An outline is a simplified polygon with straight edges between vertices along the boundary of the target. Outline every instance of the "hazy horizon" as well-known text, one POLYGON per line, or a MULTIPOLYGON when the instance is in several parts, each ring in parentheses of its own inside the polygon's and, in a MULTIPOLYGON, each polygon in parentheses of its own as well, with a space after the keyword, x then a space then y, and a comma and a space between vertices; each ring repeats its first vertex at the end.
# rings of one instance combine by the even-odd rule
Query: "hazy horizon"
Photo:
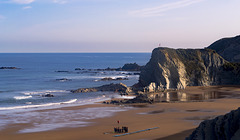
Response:
POLYGON ((161 43, 161 46, 173 48, 203 48, 208 46, 218 39, 229 37, 233 37, 239 35, 239 29, 240 19, 238 17, 240 1, 236 0, 227 1, 219 0, 161 0, 91 0, 2 0, 0 3, 0 53, 120 53, 149 53, 161 43))

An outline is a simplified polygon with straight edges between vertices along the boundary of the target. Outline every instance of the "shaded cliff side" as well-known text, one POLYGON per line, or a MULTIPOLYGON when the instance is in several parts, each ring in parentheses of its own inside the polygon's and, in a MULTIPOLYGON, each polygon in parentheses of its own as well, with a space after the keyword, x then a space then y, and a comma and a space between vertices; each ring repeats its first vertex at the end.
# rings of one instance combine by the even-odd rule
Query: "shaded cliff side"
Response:
POLYGON ((212 44, 207 48, 212 49, 214 50, 225 59, 230 62, 240 62, 240 36, 235 36, 237 37, 228 38, 224 38, 217 41, 212 44))
POLYGON ((186 140, 239 140, 240 138, 240 108, 239 108, 236 110, 232 111, 229 113, 223 116, 219 116, 212 120, 208 120, 201 123, 186 140))
POLYGON ((220 55, 213 50, 209 49, 179 49, 161 48, 161 47, 153 50, 152 55, 150 60, 145 67, 141 71, 138 85, 141 87, 147 87, 147 90, 152 91, 150 90, 173 89, 183 89, 187 86, 198 86, 221 85, 229 85, 240 84, 240 79, 239 81, 240 75, 239 71, 240 69, 240 65, 230 63, 222 58, 220 55))

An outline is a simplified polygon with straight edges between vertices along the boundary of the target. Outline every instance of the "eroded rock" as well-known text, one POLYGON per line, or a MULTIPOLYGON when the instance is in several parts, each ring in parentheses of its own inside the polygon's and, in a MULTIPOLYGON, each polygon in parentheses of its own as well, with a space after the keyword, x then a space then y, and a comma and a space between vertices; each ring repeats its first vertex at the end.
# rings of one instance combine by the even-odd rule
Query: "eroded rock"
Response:
POLYGON ((78 93, 93 92, 102 91, 102 92, 106 91, 110 91, 122 93, 125 93, 129 92, 129 88, 124 84, 120 83, 119 84, 115 84, 111 83, 112 84, 109 84, 97 87, 89 88, 80 88, 76 90, 71 90, 72 93, 78 93))
POLYGON ((236 110, 232 111, 229 113, 225 115, 219 116, 214 119, 210 120, 203 121, 193 132, 190 136, 185 139, 188 140, 239 140, 240 138, 240 108, 239 108, 236 110))
POLYGON ((142 70, 140 76, 138 85, 139 85, 144 89, 151 91, 159 90, 172 89, 183 89, 187 86, 199 86, 222 85, 240 85, 240 65, 233 65, 224 59, 218 54, 214 51, 209 49, 179 49, 161 48, 157 48, 153 50, 151 59, 147 64, 142 70))

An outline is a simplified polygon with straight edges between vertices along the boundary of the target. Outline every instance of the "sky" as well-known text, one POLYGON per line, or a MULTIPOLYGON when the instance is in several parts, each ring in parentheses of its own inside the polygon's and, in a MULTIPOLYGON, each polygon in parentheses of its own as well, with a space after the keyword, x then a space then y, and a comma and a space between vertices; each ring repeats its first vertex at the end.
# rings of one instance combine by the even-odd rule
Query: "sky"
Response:
POLYGON ((150 52, 160 44, 162 47, 179 48, 203 48, 208 46, 216 40, 226 37, 233 37, 240 34, 240 20, 239 16, 240 12, 240 0, 0 0, 0 53, 50 53, 67 52, 71 53, 86 52, 150 52))

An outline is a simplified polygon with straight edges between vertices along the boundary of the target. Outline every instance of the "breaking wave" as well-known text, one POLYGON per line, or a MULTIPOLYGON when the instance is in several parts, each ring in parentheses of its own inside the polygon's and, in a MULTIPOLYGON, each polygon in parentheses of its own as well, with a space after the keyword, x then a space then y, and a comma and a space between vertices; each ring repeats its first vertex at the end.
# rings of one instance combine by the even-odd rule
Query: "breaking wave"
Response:
POLYGON ((52 106, 56 105, 69 104, 73 103, 77 101, 77 99, 73 99, 65 102, 49 103, 36 105, 30 105, 20 106, 6 107, 0 107, 0 110, 9 110, 20 109, 35 108, 43 107, 52 106))
POLYGON ((17 100, 20 100, 32 98, 32 96, 30 95, 28 96, 14 96, 13 98, 17 100))

